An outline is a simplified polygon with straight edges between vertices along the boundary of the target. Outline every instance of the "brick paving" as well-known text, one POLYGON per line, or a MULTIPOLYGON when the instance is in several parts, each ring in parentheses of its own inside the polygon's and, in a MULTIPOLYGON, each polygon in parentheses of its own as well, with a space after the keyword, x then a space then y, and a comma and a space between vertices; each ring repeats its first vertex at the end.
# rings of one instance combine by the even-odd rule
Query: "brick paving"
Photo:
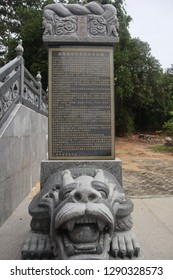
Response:
MULTIPOLYGON (((160 174, 156 173, 136 171, 131 170, 125 170, 123 173, 123 185, 125 192, 128 196, 136 196, 157 195, 173 195, 173 173, 170 177, 170 175, 167 176, 160 173, 160 174)), ((171 163, 173 167, 173 160, 171 163)))
POLYGON ((123 186, 126 194, 131 197, 136 197, 158 195, 167 195, 165 196, 173 195, 173 155, 164 154, 160 154, 149 150, 148 147, 151 143, 132 143, 129 142, 124 140, 119 140, 118 145, 119 157, 122 161, 123 166, 123 186))

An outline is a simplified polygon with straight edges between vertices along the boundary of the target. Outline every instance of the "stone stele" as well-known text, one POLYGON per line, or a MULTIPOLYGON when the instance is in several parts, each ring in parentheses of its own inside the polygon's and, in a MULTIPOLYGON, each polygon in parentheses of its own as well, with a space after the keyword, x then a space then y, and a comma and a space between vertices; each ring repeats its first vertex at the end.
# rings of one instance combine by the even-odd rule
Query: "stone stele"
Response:
POLYGON ((114 112, 114 105, 112 80, 113 72, 113 46, 118 40, 118 23, 116 7, 109 5, 102 5, 95 2, 91 2, 85 6, 76 4, 72 5, 52 4, 45 7, 43 17, 44 34, 43 41, 48 46, 51 59, 49 66, 49 145, 52 146, 48 153, 54 152, 55 156, 49 155, 49 160, 41 162, 41 190, 32 201, 29 207, 29 212, 32 217, 31 224, 31 231, 22 248, 22 258, 27 259, 57 259, 74 260, 82 259, 95 260, 138 257, 140 249, 138 241, 132 229, 132 219, 133 203, 125 195, 122 187, 121 160, 115 159, 114 150, 114 122, 111 117, 114 112), (76 81, 82 71, 85 71, 79 84, 76 81), (96 142, 98 136, 99 140, 97 148, 95 148, 96 142), (92 67, 92 59, 96 72, 92 67), (96 79, 95 84, 91 78, 96 79), (92 72, 92 77, 88 75, 92 72))

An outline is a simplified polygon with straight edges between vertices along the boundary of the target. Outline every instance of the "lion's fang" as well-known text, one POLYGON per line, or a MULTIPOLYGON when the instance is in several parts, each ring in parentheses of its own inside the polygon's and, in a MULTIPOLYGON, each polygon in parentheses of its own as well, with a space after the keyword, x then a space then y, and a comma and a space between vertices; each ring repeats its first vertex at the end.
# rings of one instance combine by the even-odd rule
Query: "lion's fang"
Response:
POLYGON ((103 221, 99 220, 97 222, 99 230, 102 231, 103 231, 104 227, 105 227, 105 223, 103 221))
POLYGON ((66 226, 67 226, 68 231, 72 232, 70 231, 72 231, 74 227, 75 221, 73 218, 72 220, 68 222, 66 226))

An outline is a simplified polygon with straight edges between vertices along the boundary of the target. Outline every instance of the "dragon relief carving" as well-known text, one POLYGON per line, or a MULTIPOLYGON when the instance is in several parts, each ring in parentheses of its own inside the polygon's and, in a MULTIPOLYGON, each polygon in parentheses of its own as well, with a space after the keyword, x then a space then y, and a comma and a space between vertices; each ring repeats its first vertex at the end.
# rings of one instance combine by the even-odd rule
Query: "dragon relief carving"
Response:
POLYGON ((54 35, 58 36, 65 35, 77 35, 77 31, 80 25, 79 22, 79 17, 82 16, 88 17, 86 23, 87 25, 86 29, 88 30, 88 36, 111 36, 118 37, 117 28, 118 30, 119 26, 117 15, 117 9, 112 5, 108 4, 102 5, 96 2, 90 2, 84 6, 79 4, 69 4, 65 5, 60 3, 47 5, 44 9, 43 18, 44 36, 54 35))
POLYGON ((6 112, 11 105, 19 95, 19 82, 17 79, 7 90, 2 96, 2 102, 0 106, 4 105, 3 106, 3 111, 6 112))
POLYGON ((23 246, 22 255, 24 259, 29 259, 36 258, 40 259, 44 258, 65 259, 107 259, 126 256, 130 258, 138 255, 140 250, 138 241, 135 235, 131 229, 132 225, 131 213, 133 209, 133 205, 131 201, 125 197, 123 190, 113 174, 101 169, 95 170, 94 176, 91 176, 91 169, 88 168, 73 169, 55 173, 49 177, 41 191, 31 203, 29 211, 32 216, 31 227, 31 232, 23 246))
POLYGON ((69 17, 62 18, 56 15, 54 15, 53 19, 46 20, 44 17, 43 21, 43 25, 45 29, 44 34, 45 35, 56 35, 60 36, 61 35, 65 35, 76 32, 77 28, 77 18, 73 16, 69 17))

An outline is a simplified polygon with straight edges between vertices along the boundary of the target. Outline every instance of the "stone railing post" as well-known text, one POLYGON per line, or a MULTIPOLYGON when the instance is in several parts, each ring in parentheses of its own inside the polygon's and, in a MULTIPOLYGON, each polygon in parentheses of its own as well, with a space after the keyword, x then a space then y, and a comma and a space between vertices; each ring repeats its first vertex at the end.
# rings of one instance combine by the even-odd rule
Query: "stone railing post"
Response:
POLYGON ((42 85, 41 81, 42 77, 40 71, 38 71, 36 77, 37 82, 39 87, 39 111, 43 110, 42 109, 42 85))
POLYGON ((24 61, 23 57, 24 49, 22 45, 22 40, 19 40, 18 43, 18 45, 15 50, 16 50, 16 55, 21 61, 20 69, 21 73, 20 78, 20 98, 22 102, 23 93, 24 89, 24 61))

